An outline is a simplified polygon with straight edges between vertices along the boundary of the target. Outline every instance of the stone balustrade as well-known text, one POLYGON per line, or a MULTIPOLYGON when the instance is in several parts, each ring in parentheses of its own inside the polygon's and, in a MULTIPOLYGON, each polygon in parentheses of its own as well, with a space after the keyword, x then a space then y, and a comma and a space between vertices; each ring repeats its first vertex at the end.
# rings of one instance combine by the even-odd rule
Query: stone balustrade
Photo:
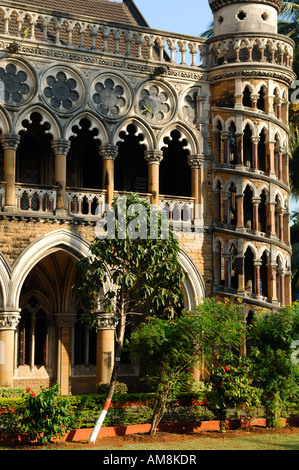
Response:
POLYGON ((21 186, 22 187, 16 187, 16 207, 20 210, 26 210, 42 212, 54 212, 56 205, 56 190, 43 188, 41 187, 38 188, 21 186))
POLYGON ((192 57, 188 61, 192 67, 205 66, 205 38, 183 35, 177 35, 145 27, 124 25, 120 27, 112 22, 103 21, 99 24, 83 17, 68 15, 64 17, 49 10, 45 7, 34 11, 32 6, 30 10, 19 7, 12 8, 11 3, 3 0, 0 9, 0 38, 6 39, 11 38, 15 41, 11 46, 17 49, 25 42, 29 44, 59 46, 66 48, 119 56, 131 57, 147 61, 154 60, 163 63, 173 63, 186 65, 187 56, 192 57))
POLYGON ((88 192, 81 189, 66 192, 67 206, 69 213, 77 215, 95 215, 102 216, 102 208, 105 202, 105 194, 101 191, 97 192, 97 191, 88 192))
POLYGON ((162 211, 167 212, 169 220, 176 221, 188 222, 194 219, 194 210, 195 198, 177 197, 173 198, 169 196, 161 196, 160 198, 159 209, 162 211))

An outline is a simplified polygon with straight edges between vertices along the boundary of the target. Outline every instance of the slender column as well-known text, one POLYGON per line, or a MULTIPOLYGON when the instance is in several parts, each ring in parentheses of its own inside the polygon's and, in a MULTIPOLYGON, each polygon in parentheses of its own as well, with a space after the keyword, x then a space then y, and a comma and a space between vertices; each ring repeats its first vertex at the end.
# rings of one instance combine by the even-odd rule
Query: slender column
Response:
POLYGON ((243 193, 241 194, 236 194, 237 215, 237 227, 239 228, 243 228, 244 226, 244 220, 243 201, 243 197, 244 199, 243 193))
POLYGON ((259 229, 259 210, 260 198, 252 198, 253 208, 253 229, 256 231, 260 230, 259 229))
POLYGON ((268 149, 267 154, 269 154, 269 170, 266 171, 269 171, 270 175, 275 175, 275 146, 276 142, 274 141, 270 141, 266 142, 268 149))
POLYGON ((245 293, 245 258, 243 254, 238 254, 237 257, 237 262, 238 282, 238 293, 241 295, 245 293))
POLYGON ((0 387, 12 387, 13 385, 14 352, 14 343, 15 331, 18 325, 20 319, 20 315, 19 311, 14 310, 10 311, 6 310, 0 312, 0 387))
POLYGON ((198 219, 200 217, 200 213, 199 209, 201 204, 203 203, 202 198, 202 172, 204 159, 203 155, 197 154, 199 155, 189 155, 188 160, 189 166, 191 170, 191 195, 195 200, 195 206, 194 219, 198 219))
POLYGON ((276 263, 271 264, 270 262, 267 266, 268 270, 268 297, 271 299, 272 303, 277 303, 277 285, 276 281, 277 267, 276 263))
POLYGON ((74 325, 76 320, 76 316, 69 314, 62 314, 58 313, 53 315, 54 324, 57 328, 57 381, 61 387, 61 395, 67 395, 71 393, 71 329, 74 325))
POLYGON ((224 224, 228 224, 229 222, 228 212, 229 194, 228 192, 224 192, 222 193, 223 197, 223 220, 224 224))
POLYGON ((159 166, 163 158, 163 152, 160 150, 150 149, 145 152, 145 159, 148 165, 148 192, 151 193, 151 204, 159 206, 159 166))
POLYGON ((4 211, 7 212, 16 211, 15 198, 15 189, 16 167, 16 153, 20 140, 20 135, 7 134, 0 136, 1 143, 4 151, 4 181, 6 182, 5 199, 4 211))
POLYGON ((279 211, 278 215, 279 219, 279 231, 278 236, 280 240, 280 241, 284 242, 284 208, 280 208, 279 211))
POLYGON ((258 149, 259 137, 252 137, 251 140, 252 140, 253 150, 253 167, 254 169, 258 169, 258 149))
POLYGON ((114 194, 114 163, 116 158, 118 154, 118 147, 114 145, 107 144, 100 147, 100 154, 103 161, 103 187, 106 191, 106 204, 111 205, 113 200, 114 194))
POLYGON ((66 162, 67 154, 69 150, 70 146, 70 141, 63 139, 52 141, 52 149, 55 155, 55 181, 58 188, 57 190, 56 207, 56 211, 55 211, 57 215, 67 215, 68 212, 66 206, 66 162))
POLYGON ((221 133, 221 137, 223 145, 223 152, 221 152, 221 163, 228 163, 228 137, 229 133, 225 131, 222 131, 221 133))
POLYGON ((116 318, 112 315, 108 314, 104 312, 96 312, 97 320, 97 352, 96 375, 96 383, 110 383, 111 376, 112 374, 115 361, 115 329, 117 325, 116 318))
POLYGON ((284 150, 281 146, 280 148, 279 146, 277 156, 278 163, 277 168, 278 166, 278 175, 277 175, 279 180, 282 180, 283 178, 283 154, 284 150))
POLYGON ((270 237, 276 237, 276 233, 275 214, 275 202, 273 203, 268 203, 267 211, 268 215, 267 231, 270 235, 270 237))
POLYGON ((257 260, 254 261, 255 273, 255 294, 257 295, 261 295, 260 286, 260 281, 261 281, 260 277, 260 273, 261 261, 257 260))
POLYGON ((278 273, 278 274, 280 277, 280 302, 281 306, 284 306, 285 304, 285 272, 282 270, 281 269, 278 273))

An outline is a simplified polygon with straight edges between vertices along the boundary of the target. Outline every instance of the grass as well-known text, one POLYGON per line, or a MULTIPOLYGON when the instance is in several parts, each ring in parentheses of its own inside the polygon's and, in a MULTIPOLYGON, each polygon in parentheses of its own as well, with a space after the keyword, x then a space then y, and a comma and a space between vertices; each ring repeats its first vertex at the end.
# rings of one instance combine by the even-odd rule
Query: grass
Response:
POLYGON ((185 450, 189 451, 196 450, 299 450, 299 434, 297 435, 267 435, 257 436, 249 435, 245 437, 216 439, 210 438, 195 438, 181 442, 169 443, 135 444, 125 445, 120 448, 111 446, 103 447, 99 447, 95 446, 94 450, 119 450, 123 451, 132 450, 158 450, 185 450))

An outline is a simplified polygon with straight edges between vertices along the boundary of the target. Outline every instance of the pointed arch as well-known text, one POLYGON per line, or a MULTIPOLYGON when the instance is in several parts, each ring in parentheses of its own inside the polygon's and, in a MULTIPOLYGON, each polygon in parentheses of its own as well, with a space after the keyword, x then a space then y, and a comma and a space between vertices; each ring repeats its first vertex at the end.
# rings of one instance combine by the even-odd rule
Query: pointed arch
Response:
POLYGON ((183 124, 179 123, 175 123, 164 129, 158 134, 157 141, 157 147, 159 150, 165 147, 164 139, 167 137, 171 139, 171 132, 175 130, 179 132, 181 136, 180 140, 186 139, 187 144, 184 149, 188 150, 191 155, 199 154, 200 152, 198 138, 195 137, 194 133, 183 124))
POLYGON ((80 130, 80 122, 84 119, 88 120, 91 124, 91 130, 96 129, 98 130, 98 135, 94 138, 101 140, 103 145, 110 143, 110 134, 106 123, 100 120, 97 115, 90 111, 81 111, 76 115, 69 120, 65 127, 64 134, 64 138, 68 140, 70 137, 77 136, 73 129, 76 125, 80 130))
POLYGON ((41 104, 30 106, 24 108, 18 113, 16 115, 13 122, 14 131, 17 134, 23 130, 27 130, 22 123, 27 120, 31 123, 31 116, 36 113, 40 115, 42 118, 41 124, 48 123, 50 127, 46 132, 52 135, 54 140, 62 139, 62 130, 61 125, 55 114, 51 112, 41 104))
POLYGON ((113 146, 115 145, 121 140, 119 134, 123 132, 127 133, 127 127, 132 124, 136 129, 136 135, 143 134, 143 140, 139 143, 145 146, 148 149, 157 149, 155 136, 150 126, 145 122, 141 119, 137 117, 130 117, 132 118, 127 118, 122 121, 116 128, 111 138, 113 146))

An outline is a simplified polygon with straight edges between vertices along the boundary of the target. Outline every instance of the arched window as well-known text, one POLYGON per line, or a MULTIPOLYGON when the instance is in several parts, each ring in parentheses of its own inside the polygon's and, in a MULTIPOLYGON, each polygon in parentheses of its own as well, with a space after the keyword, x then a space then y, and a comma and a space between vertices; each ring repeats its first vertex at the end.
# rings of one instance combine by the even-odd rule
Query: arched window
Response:
POLYGON ((267 197, 266 192, 267 191, 263 190, 260 196, 259 211, 259 231, 264 232, 268 231, 267 230, 267 205, 266 207, 267 201, 267 197))
POLYGON ((260 138, 258 145, 258 169, 265 172, 266 170, 267 172, 266 153, 266 134, 264 129, 263 129, 259 136, 260 138))
POLYGON ((237 289, 238 287, 238 281, 237 262, 237 249, 234 243, 233 243, 230 249, 230 272, 229 287, 233 289, 237 289))
POLYGON ((228 156, 229 160, 228 163, 235 164, 237 159, 236 158, 236 127, 234 123, 232 122, 229 127, 228 133, 229 131, 228 138, 228 156))
POLYGON ((163 159, 161 162, 159 176, 160 194, 165 195, 189 197, 191 196, 191 173, 188 162, 188 157, 189 151, 184 148, 187 144, 186 138, 182 138, 180 131, 174 130, 170 132, 170 137, 165 137, 163 142, 167 145, 163 149, 163 159))
POLYGON ((21 319, 18 328, 18 366, 27 365, 33 368, 33 366, 46 366, 47 354, 47 335, 48 329, 47 314, 45 310, 41 305, 40 301, 35 296, 31 296, 21 312, 21 319))
POLYGON ((253 168, 253 156, 252 135, 252 131, 249 125, 247 124, 244 130, 243 137, 243 160, 244 166, 248 167, 249 168, 253 168))
POLYGON ((265 297, 268 297, 268 265, 267 267, 268 261, 268 257, 266 252, 264 250, 264 252, 261 259, 260 276, 260 294, 265 297))
POLYGON ((258 94, 257 107, 260 110, 265 111, 265 97, 266 95, 264 86, 263 88, 262 86, 258 94))
POLYGON ((237 226, 237 216, 236 197, 236 186, 232 182, 229 188, 228 207, 228 224, 235 226, 237 226))
POLYGON ((252 204, 253 192, 248 184, 244 191, 243 205, 244 219, 244 224, 245 228, 249 229, 253 229, 253 202, 252 204))
POLYGON ((248 247, 245 253, 244 269, 245 275, 245 290, 249 293, 254 293, 255 287, 255 282, 254 261, 254 254, 251 249, 252 248, 248 247))
POLYGON ((74 339, 74 365, 81 365, 88 366, 89 364, 94 365, 96 364, 96 332, 94 328, 90 329, 81 321, 81 317, 83 312, 80 308, 77 313, 77 319, 75 324, 74 339))
POLYGON ((248 86, 246 86, 243 92, 243 97, 242 102, 243 106, 248 107, 252 107, 251 92, 248 86))
POLYGON ((115 189, 119 191, 129 191, 141 193, 147 193, 148 189, 148 171, 147 164, 144 158, 145 147, 141 143, 143 140, 143 135, 139 133, 134 125, 130 124, 127 128, 126 132, 121 132, 119 137, 123 140, 118 143, 119 152, 115 162, 115 178, 114 176, 115 184, 115 189))

